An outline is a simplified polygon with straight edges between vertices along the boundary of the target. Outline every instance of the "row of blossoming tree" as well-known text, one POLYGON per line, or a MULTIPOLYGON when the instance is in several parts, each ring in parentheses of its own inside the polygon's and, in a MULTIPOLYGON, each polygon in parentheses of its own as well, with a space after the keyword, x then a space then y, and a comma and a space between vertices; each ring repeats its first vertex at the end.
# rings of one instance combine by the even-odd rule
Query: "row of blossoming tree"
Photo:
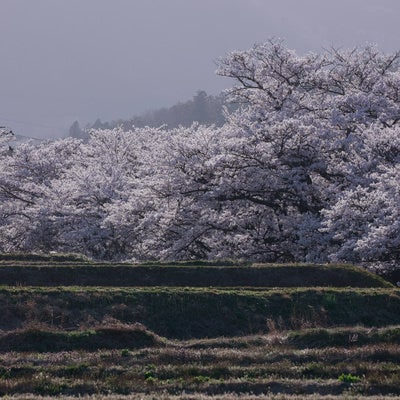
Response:
POLYGON ((306 261, 311 262, 341 261, 395 264, 400 258, 400 81, 399 53, 387 55, 372 47, 349 50, 333 49, 322 54, 298 55, 276 40, 246 50, 234 52, 219 61, 218 74, 233 79, 235 84, 228 92, 230 99, 240 105, 221 128, 198 126, 168 130, 164 128, 116 129, 91 132, 89 142, 69 138, 38 145, 23 144, 12 150, 3 145, 0 160, 0 251, 66 251, 81 252, 97 259, 121 260, 176 259, 239 259, 280 262, 306 261))

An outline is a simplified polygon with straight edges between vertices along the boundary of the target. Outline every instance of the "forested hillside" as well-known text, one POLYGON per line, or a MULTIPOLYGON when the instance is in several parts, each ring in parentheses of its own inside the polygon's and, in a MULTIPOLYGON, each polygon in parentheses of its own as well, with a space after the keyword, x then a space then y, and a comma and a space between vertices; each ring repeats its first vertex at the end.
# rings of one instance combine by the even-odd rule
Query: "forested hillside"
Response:
POLYGON ((159 127, 164 126, 168 129, 178 128, 180 126, 189 127, 195 122, 204 125, 210 125, 221 126, 226 122, 224 113, 225 108, 231 111, 237 107, 234 104, 227 102, 225 96, 221 94, 217 96, 207 95, 206 91, 198 91, 192 99, 188 101, 178 103, 171 107, 152 110, 127 120, 120 119, 120 120, 108 122, 102 122, 98 118, 94 123, 87 125, 83 130, 80 126, 79 122, 75 121, 70 128, 69 135, 71 137, 88 140, 89 138, 89 131, 93 129, 112 129, 120 127, 125 131, 129 131, 135 127, 159 127))

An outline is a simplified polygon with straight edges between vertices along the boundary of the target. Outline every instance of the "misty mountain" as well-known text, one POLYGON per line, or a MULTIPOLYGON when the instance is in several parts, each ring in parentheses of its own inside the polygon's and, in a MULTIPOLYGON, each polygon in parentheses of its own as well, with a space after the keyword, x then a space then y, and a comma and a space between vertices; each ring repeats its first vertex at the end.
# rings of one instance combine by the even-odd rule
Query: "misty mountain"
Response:
POLYGON ((26 136, 17 134, 14 134, 12 130, 8 128, 2 127, 0 127, 0 145, 10 146, 8 147, 13 148, 15 148, 14 147, 24 143, 37 144, 39 144, 46 141, 45 139, 40 139, 26 136))
POLYGON ((223 93, 216 96, 208 95, 204 90, 198 90, 191 100, 184 102, 180 102, 168 108, 163 108, 146 112, 140 115, 127 120, 122 119, 110 122, 103 122, 99 119, 82 129, 78 121, 75 121, 70 128, 68 136, 83 139, 89 138, 87 132, 91 129, 112 129, 120 125, 124 130, 128 131, 135 127, 146 127, 144 126, 155 127, 166 126, 167 129, 172 129, 180 126, 187 127, 191 126, 195 121, 202 125, 210 125, 221 126, 225 123, 224 110, 225 106, 230 111, 234 109, 234 105, 228 103, 223 93))

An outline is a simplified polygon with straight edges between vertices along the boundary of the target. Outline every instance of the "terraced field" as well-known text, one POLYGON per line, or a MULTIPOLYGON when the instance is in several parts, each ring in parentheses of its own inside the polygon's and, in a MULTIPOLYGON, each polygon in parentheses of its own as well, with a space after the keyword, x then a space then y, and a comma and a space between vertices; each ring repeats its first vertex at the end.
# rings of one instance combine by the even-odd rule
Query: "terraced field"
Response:
POLYGON ((0 395, 12 395, 16 398, 33 399, 55 397, 93 396, 100 399, 247 399, 357 399, 394 398, 400 396, 400 290, 385 281, 356 267, 295 265, 278 266, 264 265, 109 265, 45 260, 21 261, 3 260, 0 266, 0 308, 0 395))

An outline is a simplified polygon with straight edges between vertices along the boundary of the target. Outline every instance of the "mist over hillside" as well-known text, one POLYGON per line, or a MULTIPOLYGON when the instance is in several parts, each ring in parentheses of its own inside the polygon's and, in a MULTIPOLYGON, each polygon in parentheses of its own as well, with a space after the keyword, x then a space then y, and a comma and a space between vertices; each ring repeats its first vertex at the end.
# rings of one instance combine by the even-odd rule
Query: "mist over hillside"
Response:
POLYGON ((149 111, 126 120, 120 119, 113 121, 102 122, 100 118, 82 128, 79 121, 75 121, 70 127, 68 135, 70 137, 85 139, 89 137, 88 131, 92 129, 113 129, 120 126, 124 131, 128 131, 135 127, 141 128, 146 127, 157 127, 164 126, 168 129, 173 129, 180 126, 187 127, 191 126, 195 122, 208 126, 212 125, 219 127, 225 123, 224 108, 228 111, 232 111, 237 108, 235 104, 229 103, 225 95, 221 94, 215 96, 209 95, 204 90, 198 90, 191 100, 180 102, 172 106, 149 111))

